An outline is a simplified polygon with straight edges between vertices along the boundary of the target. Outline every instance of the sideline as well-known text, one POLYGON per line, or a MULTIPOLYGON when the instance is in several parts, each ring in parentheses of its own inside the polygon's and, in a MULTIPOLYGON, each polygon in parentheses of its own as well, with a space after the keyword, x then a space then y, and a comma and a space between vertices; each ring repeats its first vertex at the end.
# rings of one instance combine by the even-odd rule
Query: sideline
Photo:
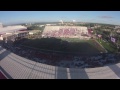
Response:
POLYGON ((104 49, 105 49, 105 52, 108 53, 108 51, 99 43, 95 38, 94 40, 104 49))

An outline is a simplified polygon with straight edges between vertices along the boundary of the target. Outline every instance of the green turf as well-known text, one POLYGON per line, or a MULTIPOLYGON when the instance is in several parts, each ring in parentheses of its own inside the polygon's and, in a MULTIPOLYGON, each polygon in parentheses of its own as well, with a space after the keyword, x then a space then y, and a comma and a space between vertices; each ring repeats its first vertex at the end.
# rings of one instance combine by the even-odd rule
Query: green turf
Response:
POLYGON ((105 48, 108 52, 113 53, 117 52, 117 48, 112 44, 108 42, 104 42, 103 40, 99 40, 97 39, 98 42, 105 48), (100 42, 101 42, 102 43, 100 43, 100 42))
POLYGON ((50 50, 58 51, 69 52, 78 52, 84 54, 92 54, 97 53, 104 52, 106 51, 102 49, 101 46, 97 45, 95 41, 91 40, 81 40, 77 38, 64 38, 60 39, 52 38, 43 38, 41 39, 29 40, 24 43, 23 44, 23 45, 32 47, 41 49, 50 50))

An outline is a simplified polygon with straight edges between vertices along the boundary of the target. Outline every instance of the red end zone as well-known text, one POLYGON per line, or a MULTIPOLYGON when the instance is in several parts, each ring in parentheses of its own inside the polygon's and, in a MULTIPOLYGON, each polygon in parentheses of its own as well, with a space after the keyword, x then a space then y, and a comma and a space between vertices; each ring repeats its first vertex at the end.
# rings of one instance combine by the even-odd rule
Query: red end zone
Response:
POLYGON ((0 79, 7 79, 7 78, 3 72, 1 70, 0 72, 0 79))

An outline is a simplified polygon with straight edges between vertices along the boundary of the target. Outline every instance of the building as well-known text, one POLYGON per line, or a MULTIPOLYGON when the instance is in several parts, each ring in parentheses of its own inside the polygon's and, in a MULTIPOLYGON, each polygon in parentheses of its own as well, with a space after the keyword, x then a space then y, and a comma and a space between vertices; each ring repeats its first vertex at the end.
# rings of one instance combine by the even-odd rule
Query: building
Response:
POLYGON ((21 33, 26 33, 27 31, 27 27, 19 25, 15 25, 17 26, 9 26, 1 28, 0 29, 0 40, 3 40, 4 37, 7 37, 11 35, 15 35, 21 33))
POLYGON ((46 24, 46 26, 51 26, 51 24, 46 24))
POLYGON ((39 25, 39 27, 42 27, 46 25, 44 25, 39 25))
POLYGON ((30 32, 29 30, 29 35, 33 35, 42 31, 38 30, 31 30, 30 32))
POLYGON ((115 30, 116 29, 120 28, 120 26, 115 26, 115 30))

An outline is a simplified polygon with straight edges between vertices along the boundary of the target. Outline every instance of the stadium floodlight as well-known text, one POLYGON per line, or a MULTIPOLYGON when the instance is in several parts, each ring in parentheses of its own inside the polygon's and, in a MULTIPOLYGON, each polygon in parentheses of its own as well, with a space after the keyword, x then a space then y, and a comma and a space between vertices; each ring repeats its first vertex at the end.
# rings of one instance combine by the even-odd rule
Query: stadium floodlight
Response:
POLYGON ((63 25, 63 20, 61 20, 60 21, 63 25))
POLYGON ((75 25, 76 20, 72 20, 74 25, 75 25))
POLYGON ((73 22, 76 22, 76 20, 73 20, 73 22))

